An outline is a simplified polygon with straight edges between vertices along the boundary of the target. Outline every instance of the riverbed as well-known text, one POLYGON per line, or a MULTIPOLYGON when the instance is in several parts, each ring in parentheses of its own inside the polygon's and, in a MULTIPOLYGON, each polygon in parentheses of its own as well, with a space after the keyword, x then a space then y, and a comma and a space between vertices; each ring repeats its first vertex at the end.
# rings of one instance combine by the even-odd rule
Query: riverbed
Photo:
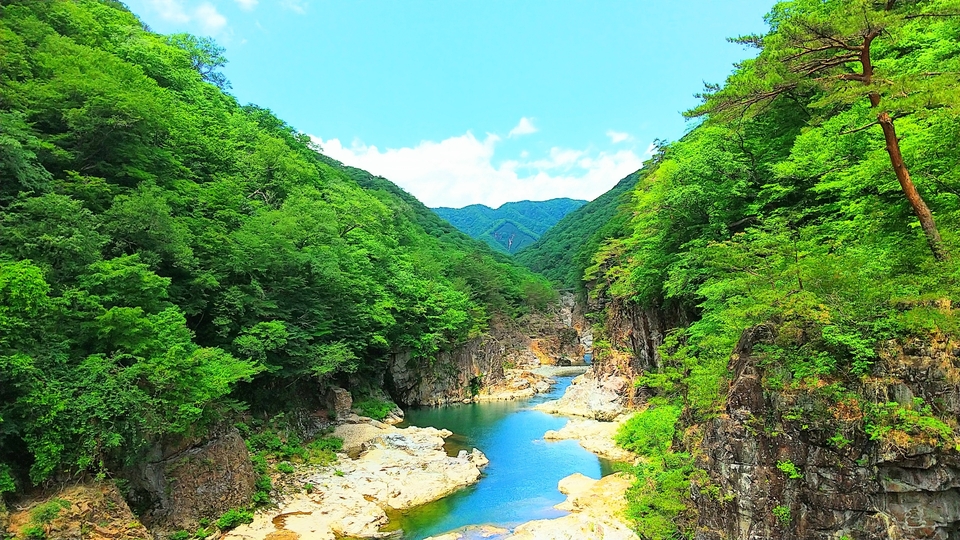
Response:
POLYGON ((406 410, 406 424, 450 430, 455 434, 446 440, 447 453, 454 456, 461 450, 480 449, 490 461, 479 483, 440 500, 404 512, 391 515, 390 529, 404 529, 404 540, 419 540, 466 526, 486 524, 509 528, 531 520, 555 518, 567 514, 552 507, 567 499, 557 488, 559 480, 577 472, 596 479, 614 472, 614 463, 604 460, 585 450, 574 440, 545 442, 542 435, 549 430, 560 430, 569 419, 531 410, 534 405, 561 397, 574 377, 557 377, 557 383, 549 392, 521 401, 476 403, 406 410))

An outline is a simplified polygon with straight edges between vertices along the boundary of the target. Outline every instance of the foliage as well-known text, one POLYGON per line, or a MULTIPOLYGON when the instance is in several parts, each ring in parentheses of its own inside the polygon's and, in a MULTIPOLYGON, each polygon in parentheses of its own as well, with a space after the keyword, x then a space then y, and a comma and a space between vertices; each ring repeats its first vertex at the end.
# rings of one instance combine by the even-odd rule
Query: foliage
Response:
POLYGON ((627 513, 640 537, 655 540, 666 540, 682 537, 690 488, 690 476, 693 472, 692 460, 688 454, 673 451, 672 446, 680 408, 666 403, 657 403, 636 414, 620 427, 615 437, 617 445, 641 455, 641 461, 632 469, 636 479, 626 495, 628 504, 627 513))
POLYGON ((799 471, 796 465, 790 460, 781 460, 777 462, 777 468, 782 472, 787 475, 788 479, 799 479, 803 478, 803 474, 799 471))
POLYGON ((615 441, 619 446, 642 455, 658 456, 666 452, 671 445, 675 434, 675 428, 680 412, 678 407, 663 405, 649 407, 645 410, 634 415, 620 427, 615 437, 615 441))
POLYGON ((397 407, 394 403, 387 401, 383 401, 373 398, 358 401, 353 404, 353 408, 357 410, 361 416, 368 417, 380 421, 387 417, 392 410, 397 407))
POLYGON ((280 472, 286 474, 292 474, 295 470, 294 466, 289 462, 285 461, 277 464, 276 468, 280 472))
POLYGON ((223 531, 232 529, 242 524, 252 523, 253 519, 253 512, 248 510, 233 508, 224 513, 217 521, 217 526, 223 531))
POLYGON ((578 209, 567 214, 532 245, 515 254, 516 260, 534 271, 541 273, 564 288, 582 290, 584 272, 600 243, 605 239, 617 236, 627 219, 618 212, 627 195, 637 182, 640 173, 634 173, 624 178, 609 191, 578 209))
POLYGON ((481 204, 470 205, 462 208, 450 208, 442 207, 432 209, 440 216, 471 237, 485 242, 496 250, 512 254, 517 252, 534 242, 566 215, 584 205, 586 201, 563 198, 544 201, 523 201, 506 203, 495 209, 481 204))
POLYGON ((259 106, 241 104, 224 92, 224 49, 210 39, 186 35, 156 36, 118 2, 91 0, 12 1, 0 6, 0 253, 0 491, 9 491, 10 479, 27 476, 36 484, 59 473, 116 471, 142 455, 138 452, 164 436, 195 435, 245 409, 276 411, 296 401, 298 391, 352 375, 360 379, 381 373, 388 353, 406 349, 427 366, 436 355, 484 333, 492 315, 516 316, 541 307, 556 296, 545 281, 458 232, 394 184, 321 156, 309 138, 259 106))
POLYGON ((790 524, 792 520, 790 508, 782 505, 779 505, 772 509, 773 514, 781 524, 786 525, 790 524))
POLYGON ((62 510, 70 507, 71 503, 63 499, 55 498, 43 503, 39 504, 30 510, 30 519, 32 523, 43 525, 48 524, 57 518, 62 510))

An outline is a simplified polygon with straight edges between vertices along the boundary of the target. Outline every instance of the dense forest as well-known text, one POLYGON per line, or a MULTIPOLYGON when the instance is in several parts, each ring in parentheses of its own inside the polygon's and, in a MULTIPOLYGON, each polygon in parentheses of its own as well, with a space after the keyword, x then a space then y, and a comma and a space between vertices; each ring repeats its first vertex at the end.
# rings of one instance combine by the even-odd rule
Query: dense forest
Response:
POLYGON ((483 241, 498 251, 513 254, 532 244, 564 217, 584 205, 587 201, 564 198, 559 198, 542 201, 523 201, 506 203, 495 209, 481 204, 470 205, 462 208, 439 207, 433 209, 437 214, 471 237, 483 241))
MULTIPOLYGON (((686 113, 700 124, 680 141, 661 147, 595 245, 588 234, 567 245, 560 242, 561 228, 611 206, 613 202, 592 203, 572 215, 519 258, 539 270, 562 255, 569 266, 569 245, 591 246, 582 282, 599 305, 628 305, 647 312, 684 314, 661 346, 657 364, 645 366, 638 384, 652 394, 651 407, 631 421, 619 442, 654 458, 637 470, 640 480, 631 494, 631 511, 642 538, 677 538, 692 534, 697 515, 689 500, 691 488, 704 494, 710 487, 693 467, 699 427, 724 412, 731 356, 745 330, 767 324, 777 338, 758 348, 765 395, 778 392, 806 405, 779 418, 755 419, 754 427, 774 435, 792 422, 841 456, 854 439, 882 442, 895 452, 918 445, 953 451, 960 431, 947 402, 918 398, 887 402, 865 389, 889 376, 876 370, 883 348, 913 338, 924 341, 960 339, 956 303, 960 298, 960 238, 960 5, 953 1, 796 0, 775 4, 767 18, 769 32, 734 39, 759 53, 738 66, 723 85, 707 85, 702 105, 686 113), (845 406, 856 413, 834 417, 845 406)), ((599 343, 598 359, 616 357, 609 343, 599 343)), ((782 523, 792 523, 788 506, 774 508, 782 523)), ((565 280, 560 267, 546 273, 555 280, 565 280)), ((604 317, 596 318, 602 336, 604 317)), ((788 473, 792 463, 777 464, 788 473)), ((795 468, 789 478, 803 477, 795 468)))
POLYGON ((575 210, 566 215, 535 242, 516 253, 514 258, 520 263, 545 276, 563 288, 584 292, 582 277, 587 267, 591 265, 591 257, 603 239, 619 235, 619 231, 628 220, 628 213, 617 211, 628 202, 626 197, 635 186, 641 173, 650 169, 644 169, 622 179, 611 189, 586 205, 575 210))
POLYGON ((547 282, 457 231, 393 184, 322 157, 309 138, 259 106, 239 104, 225 89, 223 50, 208 38, 154 35, 118 1, 51 0, 0 2, 0 495, 72 473, 111 473, 163 435, 197 433, 235 410, 283 407, 305 387, 309 396, 333 381, 382 377, 384 357, 394 351, 409 351, 426 365, 439 353, 485 332, 492 317, 513 316, 544 306, 555 297, 547 282))

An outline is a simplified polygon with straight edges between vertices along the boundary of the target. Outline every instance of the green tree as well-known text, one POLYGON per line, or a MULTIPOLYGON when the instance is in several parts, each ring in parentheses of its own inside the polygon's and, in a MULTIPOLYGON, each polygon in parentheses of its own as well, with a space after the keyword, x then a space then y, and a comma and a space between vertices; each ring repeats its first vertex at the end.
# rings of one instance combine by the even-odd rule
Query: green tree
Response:
POLYGON ((853 108, 860 99, 868 99, 874 120, 866 125, 850 129, 847 133, 877 125, 881 126, 891 166, 906 198, 917 217, 933 255, 940 261, 949 257, 931 211, 915 186, 904 160, 893 117, 923 108, 957 105, 956 92, 950 91, 958 82, 956 59, 934 66, 928 71, 921 71, 910 52, 921 45, 915 38, 926 33, 941 31, 942 20, 960 17, 960 10, 954 0, 911 1, 839 0, 794 0, 776 4, 767 19, 772 29, 766 36, 742 36, 734 41, 761 48, 761 53, 730 79, 725 87, 708 87, 704 104, 688 113, 693 116, 712 114, 731 118, 753 113, 760 105, 782 96, 796 97, 815 94, 813 107, 820 109, 853 108))

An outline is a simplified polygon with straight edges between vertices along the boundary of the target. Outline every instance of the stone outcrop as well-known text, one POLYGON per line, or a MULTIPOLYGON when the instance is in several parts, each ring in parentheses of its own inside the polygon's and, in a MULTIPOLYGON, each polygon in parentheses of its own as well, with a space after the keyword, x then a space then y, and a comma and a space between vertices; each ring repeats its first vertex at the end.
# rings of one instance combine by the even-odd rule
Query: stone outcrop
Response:
POLYGON ((611 421, 626 411, 627 401, 623 395, 632 390, 631 381, 625 377, 617 376, 598 376, 595 369, 591 369, 582 375, 574 379, 564 394, 559 400, 549 401, 536 406, 537 410, 553 414, 580 416, 603 421, 611 421))
POLYGON ((351 393, 344 388, 336 387, 332 387, 327 390, 326 397, 326 401, 327 409, 335 420, 350 414, 353 406, 353 399, 351 393))
POLYGON ((439 499, 477 481, 488 459, 478 450, 463 451, 456 457, 447 456, 443 440, 452 434, 445 430, 411 427, 401 429, 370 419, 349 415, 345 423, 336 427, 333 436, 343 439, 343 453, 337 463, 332 466, 298 472, 298 482, 310 491, 297 494, 282 503, 278 509, 258 514, 252 524, 241 526, 227 534, 223 540, 276 540, 302 538, 329 540, 344 538, 395 538, 398 533, 380 532, 388 520, 387 511, 401 511, 439 499))
POLYGON ((477 395, 473 396, 472 401, 476 402, 491 401, 503 401, 528 398, 538 394, 548 392, 555 382, 552 378, 528 370, 512 369, 506 369, 504 381, 496 385, 482 388, 477 395))
POLYGON ((576 440, 585 449, 601 457, 614 461, 632 463, 636 461, 636 455, 616 445, 614 438, 617 431, 630 416, 622 415, 616 421, 604 422, 591 419, 577 419, 569 421, 561 430, 549 430, 543 435, 544 440, 576 440))
POLYGON ((165 529, 194 529, 200 519, 221 516, 227 509, 248 506, 254 491, 255 476, 246 446, 236 429, 231 426, 213 430, 205 439, 181 439, 156 445, 144 461, 126 474, 132 489, 132 500, 136 505, 144 508, 143 519, 151 526, 157 525, 165 529))
POLYGON ((608 367, 612 370, 635 374, 643 371, 660 368, 662 363, 658 351, 669 330, 688 325, 690 315, 678 308, 669 308, 661 306, 642 307, 636 304, 618 298, 611 300, 606 306, 605 330, 612 350, 629 350, 631 354, 624 365, 613 365, 608 367))
POLYGON ((88 482, 69 487, 45 497, 36 499, 22 509, 10 515, 10 520, 6 527, 0 529, 0 537, 6 538, 6 531, 18 538, 27 538, 23 529, 34 524, 31 515, 32 511, 41 504, 54 504, 59 510, 55 518, 48 523, 42 525, 46 538, 61 540, 147 540, 153 537, 131 511, 118 489, 112 482, 88 482))
POLYGON ((474 339, 452 350, 440 352, 433 359, 417 359, 408 351, 397 351, 388 357, 383 384, 395 401, 404 405, 439 405, 470 400, 486 388, 502 388, 507 381, 509 368, 533 369, 543 365, 582 365, 584 347, 578 329, 572 326, 571 306, 561 303, 553 313, 526 315, 522 321, 493 320, 488 334, 474 339))
MULTIPOLYGON (((690 435, 699 447, 697 465, 707 472, 707 478, 694 484, 694 503, 699 512, 698 540, 827 539, 877 540, 960 539, 960 457, 951 445, 939 448, 921 434, 911 434, 909 429, 872 441, 864 431, 864 413, 856 400, 835 402, 819 398, 817 392, 790 388, 772 390, 764 384, 766 373, 753 354, 755 344, 772 340, 777 332, 772 326, 761 326, 745 332, 728 366, 733 375, 725 414, 701 427, 700 433, 690 435)), ((854 391, 878 404, 895 402, 908 407, 916 396, 935 406, 937 416, 953 423, 960 413, 960 349, 952 341, 936 339, 930 342, 889 343, 873 373, 883 375, 864 379, 854 391)))

